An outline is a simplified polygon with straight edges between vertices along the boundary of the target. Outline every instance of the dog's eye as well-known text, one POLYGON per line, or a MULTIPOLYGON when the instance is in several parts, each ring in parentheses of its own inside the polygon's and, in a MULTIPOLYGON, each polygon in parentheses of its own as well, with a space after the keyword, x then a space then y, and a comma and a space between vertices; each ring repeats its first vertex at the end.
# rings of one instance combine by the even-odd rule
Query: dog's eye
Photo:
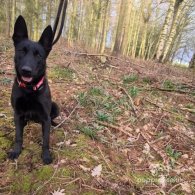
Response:
POLYGON ((25 55, 27 52, 27 48, 25 47, 23 48, 18 50, 18 51, 21 55, 25 55))
POLYGON ((34 54, 35 57, 40 58, 42 57, 38 51, 35 51, 34 54))

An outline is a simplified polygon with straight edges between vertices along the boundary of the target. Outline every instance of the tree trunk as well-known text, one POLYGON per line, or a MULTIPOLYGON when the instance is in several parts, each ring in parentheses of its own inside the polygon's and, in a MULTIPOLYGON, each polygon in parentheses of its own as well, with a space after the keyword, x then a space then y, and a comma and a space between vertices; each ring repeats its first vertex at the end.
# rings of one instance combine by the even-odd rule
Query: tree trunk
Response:
MULTIPOLYGON (((185 9, 188 8, 187 3, 190 1, 188 0, 184 0, 179 4, 176 5, 180 7, 175 7, 175 12, 173 21, 170 32, 168 39, 166 42, 166 43, 163 54, 161 62, 165 63, 168 59, 169 53, 171 49, 172 44, 173 46, 173 42, 175 39, 177 35, 178 37, 177 29, 179 25, 180 21, 180 16, 182 15, 182 11, 184 14, 187 10, 185 9)), ((176 0, 178 1, 180 0, 176 0)))
POLYGON ((119 18, 117 28, 116 36, 114 45, 113 54, 119 54, 121 47, 122 39, 124 31, 124 19, 125 15, 126 3, 127 0, 122 0, 124 1, 121 1, 120 7, 119 18))
POLYGON ((16 16, 16 0, 13 0, 12 5, 12 29, 14 29, 14 27, 16 16))
POLYGON ((195 53, 194 53, 189 63, 189 68, 195 68, 195 53))
POLYGON ((110 3, 109 0, 107 0, 105 3, 104 13, 102 18, 103 20, 103 24, 101 36, 100 51, 100 53, 104 53, 106 41, 107 29, 108 25, 109 11, 110 11, 109 6, 110 3))
POLYGON ((156 59, 160 62, 163 56, 163 52, 165 45, 167 37, 168 37, 169 29, 171 25, 173 18, 174 13, 174 9, 175 1, 177 0, 169 0, 169 9, 168 9, 164 24, 159 37, 159 41, 157 50, 156 55, 156 59))
POLYGON ((6 0, 6 36, 9 37, 10 37, 11 23, 11 0, 6 0))

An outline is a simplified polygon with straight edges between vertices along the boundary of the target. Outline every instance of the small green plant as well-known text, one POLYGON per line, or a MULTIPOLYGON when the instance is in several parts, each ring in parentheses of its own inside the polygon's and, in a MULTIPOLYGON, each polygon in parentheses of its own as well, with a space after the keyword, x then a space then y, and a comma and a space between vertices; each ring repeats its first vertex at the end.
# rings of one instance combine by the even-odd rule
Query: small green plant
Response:
POLYGON ((144 77, 143 80, 143 82, 147 84, 151 84, 152 83, 152 79, 149 77, 144 77))
POLYGON ((89 90, 89 94, 93 96, 99 96, 104 95, 104 93, 102 89, 97 87, 93 87, 89 90))
POLYGON ((134 82, 138 80, 138 75, 136 74, 131 74, 129 75, 125 75, 123 79, 123 83, 126 84, 134 82))
POLYGON ((169 80, 165 80, 163 84, 163 87, 166 89, 174 89, 175 88, 175 84, 171 81, 169 80))
POLYGON ((113 117, 106 113, 102 111, 97 111, 96 114, 97 119, 100 121, 114 122, 113 121, 113 117))
POLYGON ((87 93, 86 92, 82 92, 78 94, 77 99, 81 106, 86 106, 88 104, 87 97, 87 93))
POLYGON ((174 166, 175 162, 181 157, 182 153, 177 151, 171 147, 173 146, 171 145, 167 145, 166 148, 166 152, 168 156, 169 156, 171 161, 171 165, 174 166))
POLYGON ((130 96, 134 98, 135 97, 138 95, 138 88, 134 86, 130 88, 129 91, 130 96))
POLYGON ((157 140, 158 139, 164 135, 164 132, 163 131, 159 131, 156 136, 157 140))
POLYGON ((85 127, 81 127, 80 130, 81 132, 93 139, 96 139, 97 137, 97 133, 93 128, 88 126, 83 126, 85 127))

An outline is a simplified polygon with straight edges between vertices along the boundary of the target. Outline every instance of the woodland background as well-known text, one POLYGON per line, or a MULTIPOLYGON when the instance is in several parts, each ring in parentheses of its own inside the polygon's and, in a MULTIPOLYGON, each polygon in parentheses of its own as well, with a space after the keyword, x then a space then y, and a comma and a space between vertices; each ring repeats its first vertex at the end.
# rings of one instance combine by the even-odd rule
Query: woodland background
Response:
POLYGON ((28 26, 29 36, 34 40, 38 40, 44 28, 50 23, 53 27, 59 0, 0 0, 0 163, 0 194, 7 195, 43 195, 47 194, 56 195, 178 195, 190 195, 195 194, 195 67, 195 0, 69 0, 63 35, 59 41, 52 49, 47 59, 47 76, 53 100, 59 105, 60 115, 55 121, 59 125, 51 129, 50 141, 53 163, 49 165, 43 165, 41 158, 42 135, 41 126, 35 123, 28 123, 24 131, 23 151, 16 161, 8 160, 7 154, 13 146, 15 133, 14 116, 10 101, 12 87, 15 76, 14 63, 14 46, 11 38, 15 21, 18 15, 23 15, 28 26))
MULTIPOLYGON (((102 0, 70 0, 68 7, 63 34, 69 45, 79 44, 91 50, 102 53, 107 52, 129 56, 132 58, 147 59, 154 59, 162 63, 171 62, 185 64, 189 63, 193 55, 195 48, 195 1, 191 0, 102 0)), ((13 31, 13 26, 16 18, 20 13, 24 16, 27 22, 30 35, 34 40, 37 40, 44 27, 48 24, 53 24, 58 4, 58 0, 1 0, 0 23, 0 33, 9 37, 13 31)))

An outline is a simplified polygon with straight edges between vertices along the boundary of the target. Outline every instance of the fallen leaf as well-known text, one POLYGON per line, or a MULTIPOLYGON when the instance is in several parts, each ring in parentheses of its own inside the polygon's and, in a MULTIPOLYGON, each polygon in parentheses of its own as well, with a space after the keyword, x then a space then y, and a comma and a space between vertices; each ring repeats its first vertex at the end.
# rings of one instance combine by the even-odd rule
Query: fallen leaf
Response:
POLYGON ((185 183, 181 183, 182 190, 184 190, 186 192, 191 194, 192 192, 192 190, 189 183, 187 182, 183 182, 185 183))
POLYGON ((139 106, 141 103, 141 98, 137 97, 139 98, 135 98, 134 102, 135 106, 139 106))
POLYGON ((52 192, 52 195, 65 195, 64 191, 66 190, 62 189, 59 189, 56 191, 52 192))
POLYGON ((147 142, 144 146, 144 148, 142 152, 145 154, 149 154, 150 152, 150 147, 148 143, 147 142))
POLYGON ((95 177, 99 177, 101 175, 102 169, 102 165, 100 164, 94 168, 91 173, 92 176, 95 177))

